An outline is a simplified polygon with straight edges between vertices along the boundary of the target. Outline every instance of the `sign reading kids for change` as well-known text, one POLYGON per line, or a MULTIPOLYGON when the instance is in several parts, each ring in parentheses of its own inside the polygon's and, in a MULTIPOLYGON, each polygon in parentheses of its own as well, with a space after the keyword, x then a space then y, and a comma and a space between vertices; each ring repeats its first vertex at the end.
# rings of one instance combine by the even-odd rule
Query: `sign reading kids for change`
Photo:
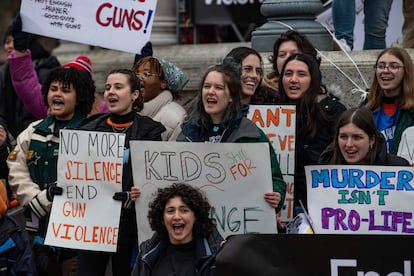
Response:
POLYGON ((273 147, 278 158, 279 165, 284 179, 286 183, 286 195, 284 205, 282 209, 278 214, 279 220, 283 222, 287 222, 293 220, 293 215, 294 179, 295 149, 296 109, 294 105, 250 105, 249 110, 248 118, 252 120, 256 125, 264 131, 269 139, 273 147))
POLYGON ((150 40, 150 36, 157 2, 156 0, 109 0, 105 1, 99 0, 22 0, 20 12, 23 24, 23 31, 50 37, 113 49, 134 53, 139 52, 146 42, 150 40))
POLYGON ((414 234, 414 210, 413 206, 414 198, 414 168, 410 167, 382 166, 334 166, 305 166, 306 173, 308 202, 309 213, 312 219, 315 233, 320 234, 324 233, 345 234, 414 234))
POLYGON ((121 192, 125 134, 100 132, 68 130, 64 129, 60 133, 57 185, 63 188, 63 195, 54 197, 45 243, 49 245, 77 249, 112 252, 116 252, 121 208, 122 203, 112 199, 115 192, 121 192))
POLYGON ((183 182, 194 186, 202 190, 206 195, 211 205, 211 217, 216 220, 218 231, 225 237, 232 234, 259 233, 277 233, 275 210, 264 200, 264 192, 273 191, 272 184, 268 143, 202 143, 131 141, 130 144, 133 170, 134 184, 140 188, 141 194, 136 203, 139 239, 142 241, 151 237, 152 233, 148 223, 148 203, 152 201, 158 188, 165 187, 177 182, 183 182))

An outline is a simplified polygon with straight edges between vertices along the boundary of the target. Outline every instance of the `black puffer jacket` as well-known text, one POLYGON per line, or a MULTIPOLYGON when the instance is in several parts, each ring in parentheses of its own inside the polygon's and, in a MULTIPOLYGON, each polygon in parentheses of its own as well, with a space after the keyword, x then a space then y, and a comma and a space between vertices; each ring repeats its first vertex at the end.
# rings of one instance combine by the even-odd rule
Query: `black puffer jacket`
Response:
MULTIPOLYGON (((194 270, 194 275, 203 276, 211 276, 215 275, 215 258, 216 254, 220 248, 220 244, 223 239, 215 228, 214 231, 207 237, 196 237, 195 240, 196 250, 195 255, 197 261, 194 270)), ((132 274, 132 276, 151 276, 154 266, 157 262, 158 259, 166 249, 168 241, 160 238, 155 233, 152 238, 140 244, 140 251, 135 264, 132 274)))
MULTIPOLYGON (((155 121, 148 117, 136 114, 133 120, 133 123, 130 129, 126 132, 125 144, 125 148, 129 150, 129 140, 142 140, 161 141, 161 133, 165 131, 165 127, 160 123, 155 121)), ((120 223, 118 244, 129 244, 137 241, 137 232, 135 208, 126 209, 122 207, 120 223)), ((106 132, 114 132, 111 126, 107 124, 107 120, 110 114, 106 114, 94 117, 92 121, 82 125, 79 129, 84 130, 106 132)), ((131 191, 131 187, 133 186, 133 179, 131 161, 130 155, 127 162, 123 167, 122 184, 122 191, 131 191)))
MULTIPOLYGON (((294 188, 294 206, 299 207, 300 205, 299 201, 300 199, 306 208, 307 204, 306 177, 304 166, 318 164, 320 154, 321 154, 332 141, 336 122, 339 117, 347 108, 341 103, 339 98, 330 94, 326 94, 319 102, 320 106, 325 112, 328 117, 332 120, 331 124, 327 125, 320 122, 316 122, 315 127, 317 130, 316 137, 310 142, 297 135, 296 137, 295 154, 295 165, 294 188)), ((297 122, 297 130, 300 123, 301 122, 297 122)))

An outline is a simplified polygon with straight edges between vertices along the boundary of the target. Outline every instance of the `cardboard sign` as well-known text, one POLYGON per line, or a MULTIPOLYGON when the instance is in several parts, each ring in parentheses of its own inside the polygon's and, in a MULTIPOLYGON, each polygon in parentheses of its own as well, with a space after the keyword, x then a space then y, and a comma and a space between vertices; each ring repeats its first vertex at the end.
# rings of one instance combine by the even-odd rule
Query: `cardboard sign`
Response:
POLYGON ((125 134, 116 133, 96 132, 63 129, 60 133, 57 185, 63 188, 63 195, 54 197, 45 243, 51 245, 68 248, 101 251, 116 252, 118 237, 121 208, 122 202, 113 200, 114 192, 121 192, 125 134))
POLYGON ((231 234, 258 233, 277 233, 275 210, 263 199, 265 192, 273 191, 272 184, 268 143, 196 143, 172 142, 130 141, 134 183, 141 191, 141 195, 136 202, 138 232, 140 241, 148 239, 152 234, 148 221, 148 203, 152 201, 158 188, 165 187, 177 182, 183 182, 195 186, 205 193, 212 207, 210 216, 216 220, 218 231, 225 237, 231 234))
POLYGON ((263 130, 269 139, 273 147, 278 158, 279 165, 284 179, 286 183, 286 195, 284 204, 282 210, 278 213, 279 221, 286 222, 293 220, 294 188, 294 176, 296 129, 296 107, 293 105, 250 105, 249 109, 248 118, 254 122, 257 126, 263 130))
POLYGON ((38 0, 22 0, 20 12, 23 24, 23 31, 50 37, 91 45, 99 46, 116 50, 134 53, 140 53, 141 49, 150 38, 157 0, 110 0, 106 1, 96 0, 64 0, 60 1, 38 0))
POLYGON ((327 166, 305 166, 307 185, 307 189, 309 213, 312 219, 315 233, 356 234, 414 234, 413 204, 414 200, 414 168, 410 167, 386 166, 347 166, 343 165, 327 166))

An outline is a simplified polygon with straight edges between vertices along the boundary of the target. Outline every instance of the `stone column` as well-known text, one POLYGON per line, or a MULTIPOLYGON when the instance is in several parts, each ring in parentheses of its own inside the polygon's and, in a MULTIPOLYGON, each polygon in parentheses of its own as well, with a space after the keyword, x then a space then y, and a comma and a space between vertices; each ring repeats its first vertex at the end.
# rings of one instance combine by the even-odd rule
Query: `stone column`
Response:
POLYGON ((332 50, 333 46, 331 37, 324 27, 319 23, 315 21, 317 15, 323 11, 323 6, 320 0, 264 0, 261 7, 261 13, 267 18, 268 22, 264 24, 253 32, 252 33, 252 47, 261 52, 272 52, 274 43, 281 34, 291 28, 292 28, 306 35, 307 37, 318 50, 332 50))
POLYGON ((177 0, 162 0, 157 2, 157 5, 153 24, 152 29, 151 37, 150 39, 154 45, 160 45, 177 44, 177 30, 176 26, 177 22, 176 5, 177 0))

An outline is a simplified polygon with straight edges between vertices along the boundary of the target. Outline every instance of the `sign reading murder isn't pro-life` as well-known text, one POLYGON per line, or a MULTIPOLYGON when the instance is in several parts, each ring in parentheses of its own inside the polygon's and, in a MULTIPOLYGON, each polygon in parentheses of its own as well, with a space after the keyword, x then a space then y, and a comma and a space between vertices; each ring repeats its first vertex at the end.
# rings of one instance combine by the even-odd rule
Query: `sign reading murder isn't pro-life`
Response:
POLYGON ((306 172, 309 213, 313 221, 315 233, 356 234, 414 234, 413 204, 414 200, 414 168, 410 167, 384 166, 366 166, 336 165, 324 166, 309 166, 305 167, 306 172))

